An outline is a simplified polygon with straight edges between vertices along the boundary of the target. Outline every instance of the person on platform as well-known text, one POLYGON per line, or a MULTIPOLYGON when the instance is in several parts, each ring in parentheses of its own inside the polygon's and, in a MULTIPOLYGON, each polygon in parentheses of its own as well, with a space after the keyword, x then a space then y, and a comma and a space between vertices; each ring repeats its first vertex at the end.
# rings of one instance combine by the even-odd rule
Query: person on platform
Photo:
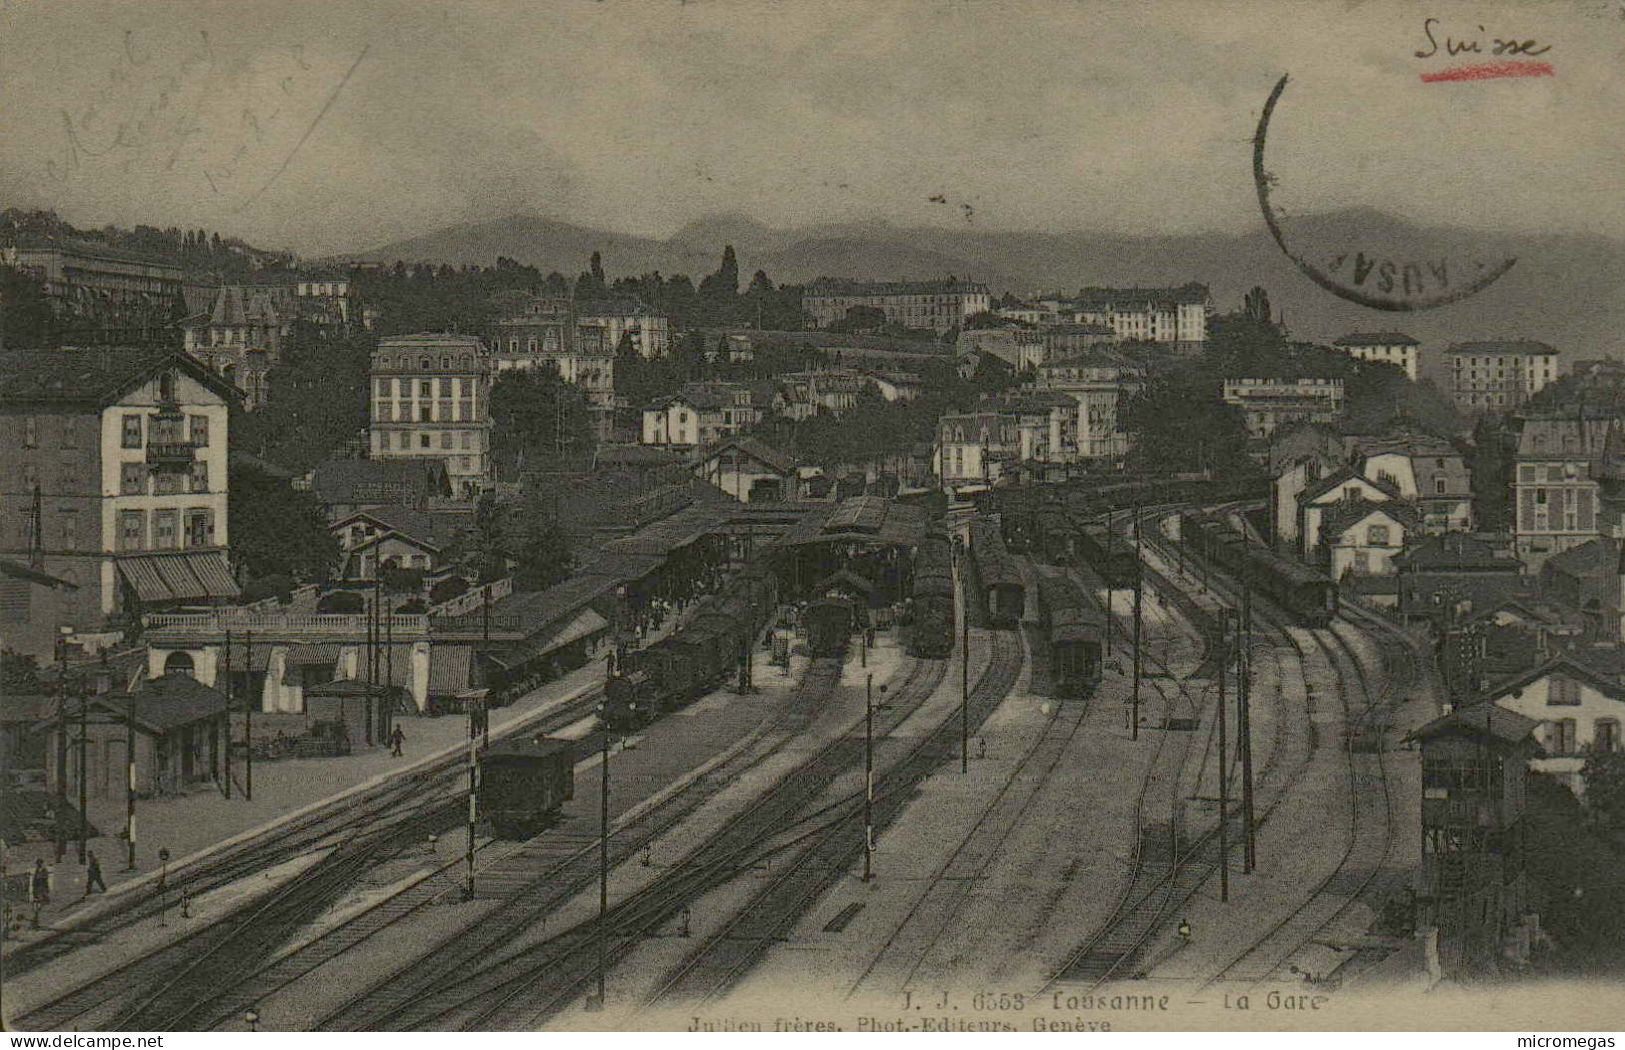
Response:
POLYGON ((94 890, 105 894, 107 890, 99 860, 94 852, 90 851, 87 856, 87 863, 85 881, 85 897, 87 900, 94 890))
POLYGON ((31 926, 39 929, 39 917, 41 909, 50 902, 50 873, 43 859, 37 859, 29 880, 30 898, 32 913, 31 926))
POLYGON ((404 733, 400 726, 397 723, 394 727, 390 736, 390 740, 392 747, 392 756, 399 757, 403 756, 402 747, 405 738, 404 733))

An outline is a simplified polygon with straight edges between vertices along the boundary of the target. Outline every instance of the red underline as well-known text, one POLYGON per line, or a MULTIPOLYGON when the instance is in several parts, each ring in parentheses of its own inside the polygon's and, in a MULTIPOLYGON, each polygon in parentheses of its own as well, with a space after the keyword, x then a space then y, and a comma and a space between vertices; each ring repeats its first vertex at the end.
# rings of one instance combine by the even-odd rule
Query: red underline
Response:
POLYGON ((1552 65, 1545 62, 1508 60, 1460 67, 1419 74, 1423 83, 1471 81, 1505 78, 1555 76, 1552 65))

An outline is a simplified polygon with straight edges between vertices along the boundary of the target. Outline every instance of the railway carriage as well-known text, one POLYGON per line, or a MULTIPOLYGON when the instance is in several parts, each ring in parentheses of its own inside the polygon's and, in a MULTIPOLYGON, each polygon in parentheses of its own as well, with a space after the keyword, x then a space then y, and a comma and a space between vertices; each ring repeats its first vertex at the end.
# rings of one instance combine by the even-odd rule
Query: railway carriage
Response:
POLYGON ((574 796, 575 743, 569 740, 538 735, 531 737, 499 741, 486 750, 482 758, 478 810, 489 819, 494 834, 501 838, 529 837, 539 831, 556 817, 562 805, 574 796))
POLYGON ((1290 613, 1303 625, 1325 628, 1336 617, 1339 605, 1337 584, 1323 572, 1276 554, 1262 545, 1249 543, 1230 523, 1217 518, 1193 513, 1181 518, 1181 536, 1199 555, 1208 559, 1239 581, 1245 578, 1250 586, 1290 613))
POLYGON ((927 658, 944 658, 952 651, 955 627, 955 596, 952 569, 952 547, 945 533, 938 531, 928 535, 916 550, 913 575, 910 612, 911 620, 910 640, 914 656, 927 658))
POLYGON ((1039 575, 1039 605, 1041 621, 1047 642, 1052 676, 1058 695, 1065 697, 1082 697, 1088 695, 1100 679, 1105 628, 1105 613, 1093 596, 1066 575, 1039 575))
POLYGON ((824 597, 808 603, 802 615, 802 621, 806 634, 809 653, 815 657, 835 656, 844 652, 857 623, 855 607, 849 599, 837 597, 824 597))
POLYGON ((1140 576, 1140 564, 1132 540, 1109 531, 1106 522, 1083 522, 1076 531, 1075 540, 1079 560, 1087 564, 1113 589, 1130 589, 1138 583, 1140 576))
POLYGON ((971 554, 979 592, 986 609, 989 625, 999 628, 1012 628, 1018 625, 1025 612, 1025 583, 996 526, 988 519, 979 519, 971 523, 971 554))

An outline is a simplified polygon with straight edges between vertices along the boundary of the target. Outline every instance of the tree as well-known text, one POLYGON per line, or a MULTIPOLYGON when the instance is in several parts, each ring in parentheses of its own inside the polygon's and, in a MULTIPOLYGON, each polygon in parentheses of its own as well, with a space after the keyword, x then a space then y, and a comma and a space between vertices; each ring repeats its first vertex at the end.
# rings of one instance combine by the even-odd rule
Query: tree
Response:
POLYGON ((717 271, 703 279, 700 288, 701 296, 719 303, 728 304, 739 295, 739 268, 734 248, 731 244, 725 246, 721 263, 717 271))
POLYGON ((7 348, 41 348, 55 345, 53 314, 41 281, 11 267, 0 267, 0 342, 7 348))
POLYGON ((500 373, 490 394, 492 459, 500 478, 516 479, 521 471, 552 463, 571 453, 590 450, 593 441, 589 408, 583 391, 565 382, 554 368, 512 369, 500 373))
POLYGON ((573 568, 573 554, 569 537, 555 517, 541 506, 539 497, 533 497, 526 505, 524 524, 519 530, 519 543, 512 553, 515 562, 514 585, 517 590, 532 591, 545 589, 568 578, 573 568))
POLYGON ((361 593, 348 590, 332 591, 320 599, 316 607, 317 613, 329 613, 353 615, 365 612, 366 600, 361 593))
POLYGON ((1473 516, 1476 527, 1487 532, 1507 531, 1510 516, 1509 499, 1513 448, 1510 435, 1503 421, 1498 416, 1486 415, 1478 420, 1474 428, 1469 464, 1472 478, 1473 516))
POLYGON ((591 255, 590 264, 590 271, 591 277, 596 286, 601 290, 606 287, 606 280, 600 252, 595 250, 591 255))
POLYGON ((337 540, 329 531, 321 507, 312 493, 293 491, 285 481, 252 466, 237 463, 229 472, 228 530, 232 560, 253 578, 286 576, 303 582, 322 582, 330 578, 343 557, 337 540))
POLYGON ((423 590, 424 570, 420 568, 404 567, 389 561, 384 564, 379 573, 379 586, 387 594, 419 594, 423 590))
POLYGON ((1587 756, 1581 773, 1585 786, 1585 802, 1605 825, 1616 828, 1625 827, 1625 752, 1592 752, 1587 756))
POLYGON ((1270 301, 1266 290, 1260 286, 1254 286, 1244 297, 1244 307, 1243 312, 1245 317, 1256 324, 1269 324, 1272 320, 1270 301))
POLYGON ((469 581, 461 576, 450 576, 438 582, 430 588, 428 596, 430 604, 437 605, 457 597, 469 591, 469 581))

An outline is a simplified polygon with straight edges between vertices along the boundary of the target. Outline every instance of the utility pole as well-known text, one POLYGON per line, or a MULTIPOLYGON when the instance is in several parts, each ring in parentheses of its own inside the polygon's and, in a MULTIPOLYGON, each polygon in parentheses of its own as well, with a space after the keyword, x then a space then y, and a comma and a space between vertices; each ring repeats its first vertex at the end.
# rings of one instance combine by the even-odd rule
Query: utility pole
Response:
MULTIPOLYGON (((490 636, 491 583, 486 582, 482 597, 482 655, 489 652, 490 636)), ((482 744, 484 748, 489 748, 490 742, 489 719, 489 691, 487 690, 481 701, 482 744)))
POLYGON ((229 626, 225 633, 225 651, 226 734, 224 764, 225 781, 224 794, 226 799, 230 801, 232 794, 232 738, 230 725, 234 711, 234 690, 233 686, 232 633, 229 626))
MULTIPOLYGON (((128 703, 126 723, 126 809, 127 871, 137 871, 136 850, 136 769, 134 755, 137 695, 132 691, 128 696, 128 703)), ((229 707, 228 703, 228 721, 227 752, 229 756, 229 707)))
POLYGON ((365 744, 372 747, 374 734, 374 708, 377 702, 378 673, 382 669, 378 644, 381 639, 381 569, 380 565, 375 571, 369 635, 370 678, 364 712, 366 723, 364 729, 365 744))
POLYGON ((1218 707, 1216 718, 1218 734, 1217 760, 1219 803, 1220 875, 1221 903, 1229 900, 1228 762, 1226 721, 1228 716, 1225 691, 1229 639, 1228 626, 1229 608, 1221 608, 1218 613, 1219 620, 1218 707))
POLYGON ((600 812, 599 875, 599 911, 595 932, 597 961, 595 1010, 603 1010, 606 1000, 605 984, 607 963, 606 954, 609 861, 608 854, 610 780, 610 735, 606 724, 601 736, 601 789, 600 812))
POLYGON ((472 900, 474 896, 474 863, 476 828, 478 809, 479 769, 475 715, 476 707, 471 699, 467 707, 468 775, 467 819, 465 856, 466 868, 464 900, 472 900))
POLYGON ((87 773, 88 749, 88 699, 81 688, 79 699, 78 791, 79 815, 78 861, 82 865, 86 863, 88 831, 88 777, 87 773))
MULTIPOLYGON (((1245 634, 1238 628, 1237 700, 1238 741, 1242 770, 1242 808, 1244 828, 1244 873, 1250 873, 1256 868, 1256 837, 1254 823, 1254 800, 1250 721, 1251 608, 1250 591, 1250 558, 1244 557, 1241 627, 1245 627, 1245 634)), ((1244 543, 1247 535, 1244 531, 1244 543)))
POLYGON ((961 715, 961 774, 968 774, 968 708, 969 686, 969 630, 968 615, 969 605, 968 600, 965 604, 965 614, 962 618, 962 692, 961 715))
POLYGON ((67 704, 68 700, 66 642, 64 630, 56 640, 58 662, 57 775, 55 838, 55 862, 60 864, 64 858, 66 850, 66 825, 67 795, 66 791, 68 742, 67 704))
POLYGON ((1114 591, 1112 582, 1104 577, 1110 573, 1114 542, 1112 532, 1112 512, 1108 509, 1105 516, 1106 528, 1106 552, 1105 563, 1106 573, 1102 574, 1106 589, 1107 612, 1105 638, 1106 657, 1112 656, 1112 645, 1114 629, 1114 591))
POLYGON ((252 711, 257 701, 254 691, 252 673, 252 629, 245 631, 245 669, 248 688, 245 700, 245 777, 244 794, 247 801, 252 802, 253 781, 252 711))
POLYGON ((873 748, 873 673, 866 676, 865 768, 865 797, 864 801, 865 843, 863 882, 869 882, 872 878, 872 860, 874 849, 873 801, 874 797, 873 748))
POLYGON ((1136 565, 1133 600, 1133 668, 1131 740, 1137 741, 1140 716, 1140 692, 1142 672, 1141 647, 1142 633, 1142 588, 1140 567, 1141 549, 1140 524, 1140 510, 1137 503, 1134 510, 1134 530, 1136 565))

